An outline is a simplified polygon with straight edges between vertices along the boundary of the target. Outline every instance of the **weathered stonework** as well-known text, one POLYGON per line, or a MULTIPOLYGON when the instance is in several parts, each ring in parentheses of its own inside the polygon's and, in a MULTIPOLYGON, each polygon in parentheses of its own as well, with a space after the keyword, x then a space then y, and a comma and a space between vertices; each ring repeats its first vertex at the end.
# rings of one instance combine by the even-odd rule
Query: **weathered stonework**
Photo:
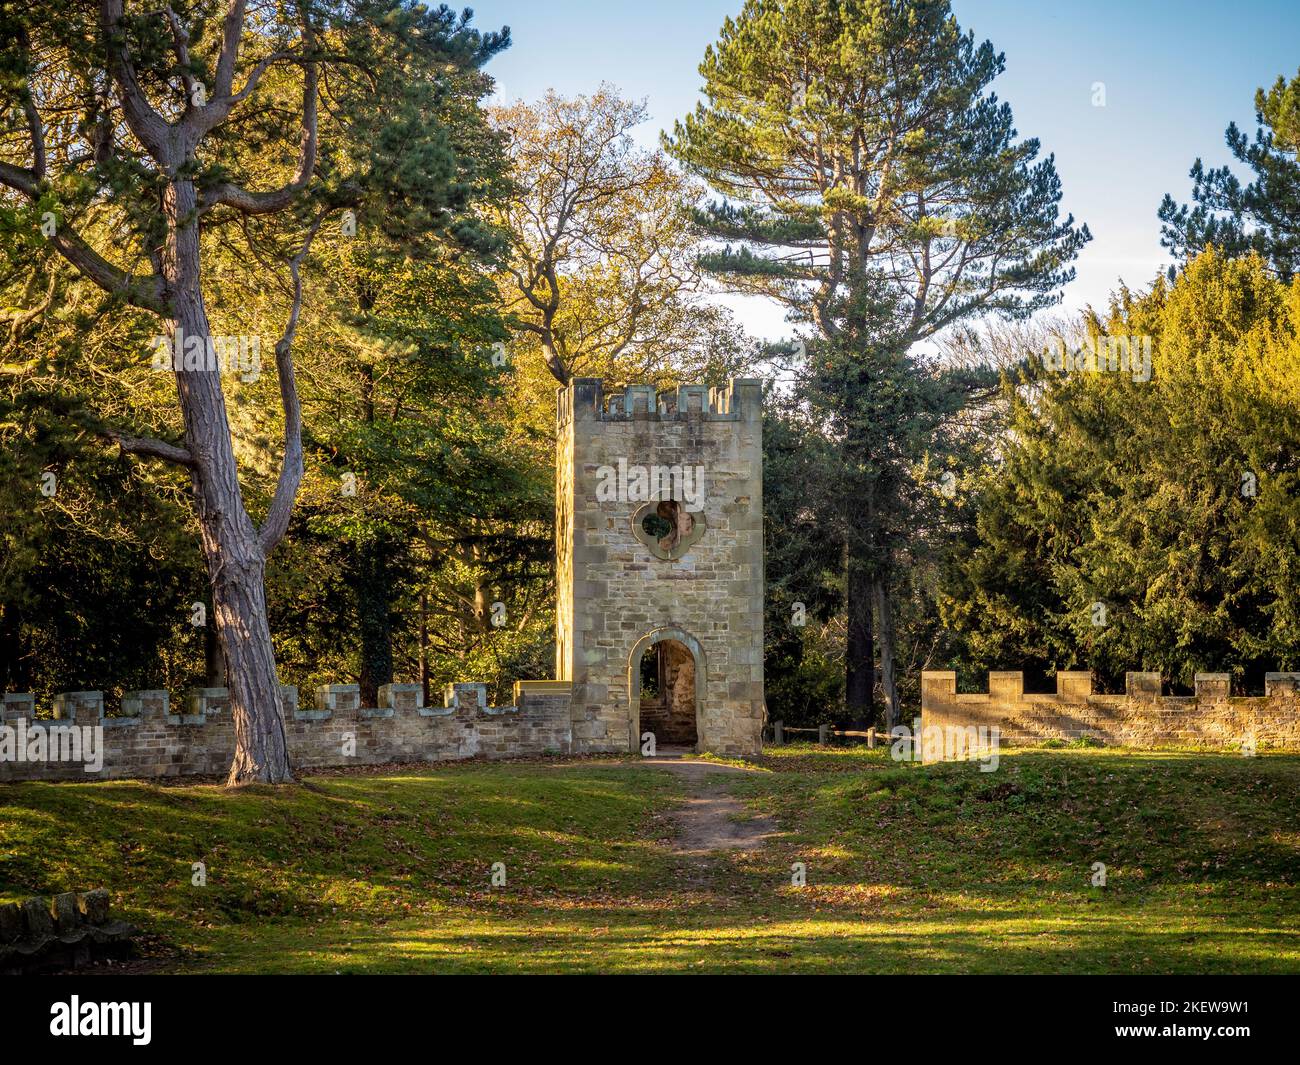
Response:
MULTIPOLYGON (((425 708, 419 684, 390 684, 380 688, 380 708, 361 708, 358 685, 327 685, 315 690, 315 709, 299 710, 296 688, 284 687, 290 760, 294 768, 330 767, 398 762, 429 762, 477 757, 502 758, 545 753, 567 753, 570 748, 569 685, 552 681, 517 681, 512 706, 488 708, 483 684, 449 684, 443 707, 425 708)), ((167 691, 128 692, 122 706, 136 711, 128 716, 103 718, 103 698, 100 692, 69 693, 55 698, 57 719, 33 719, 30 695, 6 695, 2 723, 15 731, 68 724, 103 727, 103 766, 96 774, 87 773, 82 762, 0 760, 0 780, 85 779, 225 774, 234 753, 234 733, 227 690, 209 688, 189 694, 185 714, 171 714, 167 691)))
MULTIPOLYGON (((1247 744, 1257 748, 1300 748, 1300 673, 1268 673, 1263 697, 1232 697, 1229 674, 1196 674, 1194 697, 1162 696, 1159 673, 1129 672, 1124 695, 1094 695, 1089 671, 1059 671, 1056 694, 1025 694, 1022 672, 991 672, 988 693, 957 694, 954 671, 927 671, 922 674, 922 729, 998 727, 1002 744, 1013 747, 1058 740, 1090 739, 1107 745, 1149 747, 1178 745, 1219 747, 1240 750, 1247 744)), ((944 745, 923 743, 927 759, 944 745)))
POLYGON ((84 893, 66 892, 50 898, 32 897, 20 903, 0 903, 0 975, 28 974, 44 970, 86 966, 98 958, 127 956, 135 929, 125 922, 111 918, 109 892, 101 888, 84 893))
POLYGON ((689 385, 661 395, 645 385, 607 396, 599 379, 578 378, 559 392, 557 483, 557 676, 572 683, 572 737, 575 752, 634 751, 640 748, 640 657, 647 647, 668 638, 680 642, 693 656, 697 749, 740 755, 759 753, 763 715, 763 577, 761 387, 758 381, 737 380, 721 390, 689 385), (693 514, 682 495, 618 493, 614 499, 601 490, 621 461, 625 467, 703 470, 703 497, 693 514), (644 531, 648 500, 676 499, 690 516, 683 520, 681 543, 670 547, 644 531))

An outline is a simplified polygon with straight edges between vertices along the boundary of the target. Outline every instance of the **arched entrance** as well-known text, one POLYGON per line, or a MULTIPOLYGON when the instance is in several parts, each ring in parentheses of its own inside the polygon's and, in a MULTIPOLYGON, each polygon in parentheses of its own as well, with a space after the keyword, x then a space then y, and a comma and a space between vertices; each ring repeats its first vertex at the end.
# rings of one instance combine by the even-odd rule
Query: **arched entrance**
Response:
POLYGON ((631 749, 641 750, 643 733, 653 733, 657 750, 667 747, 687 747, 698 750, 700 721, 706 675, 703 650, 695 638, 677 628, 663 627, 646 634, 633 647, 628 664, 628 698, 631 720, 631 749))

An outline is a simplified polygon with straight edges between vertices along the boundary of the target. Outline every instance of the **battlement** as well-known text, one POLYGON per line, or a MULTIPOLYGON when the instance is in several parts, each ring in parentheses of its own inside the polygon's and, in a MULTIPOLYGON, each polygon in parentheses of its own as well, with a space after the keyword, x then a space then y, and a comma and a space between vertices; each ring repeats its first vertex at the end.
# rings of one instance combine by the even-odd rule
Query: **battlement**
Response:
POLYGON ((641 421, 674 422, 729 422, 754 421, 761 418, 762 388, 760 381, 753 379, 733 379, 726 386, 715 388, 697 384, 683 384, 674 389, 658 391, 651 385, 630 385, 607 393, 600 378, 574 378, 568 387, 557 389, 557 414, 559 424, 641 421))
POLYGON ((1128 672, 1124 695, 1095 695, 1090 671, 1059 671, 1054 693, 1025 693, 1022 671, 990 671, 986 693, 957 693, 955 671, 926 671, 922 673, 922 728, 999 728, 1002 743, 1008 746, 1032 745, 1054 740, 1071 741, 1086 740, 1108 745, 1139 747, 1206 746, 1240 750, 1248 744, 1250 748, 1300 748, 1300 673, 1271 672, 1266 675, 1264 696, 1232 696, 1230 673, 1197 673, 1194 679, 1194 696, 1165 696, 1160 673, 1128 672))
MULTIPOLYGON (((282 686, 291 764, 296 768, 447 760, 480 757, 496 758, 567 752, 571 749, 570 683, 553 681, 517 681, 511 706, 489 707, 484 683, 448 684, 440 707, 425 707, 421 684, 393 683, 379 688, 379 707, 362 707, 357 684, 327 684, 315 688, 312 708, 300 709, 297 687, 282 686)), ((51 717, 38 717, 31 693, 5 693, 0 716, 0 781, 34 779, 83 779, 225 774, 234 753, 234 733, 227 688, 199 688, 186 692, 178 712, 173 712, 170 693, 161 689, 125 692, 120 715, 106 716, 102 691, 67 692, 53 696, 51 717), (85 745, 59 742, 61 732, 98 728, 102 737, 87 736, 85 745), (87 773, 91 746, 101 767, 87 773), (77 760, 58 760, 75 748, 77 760)))

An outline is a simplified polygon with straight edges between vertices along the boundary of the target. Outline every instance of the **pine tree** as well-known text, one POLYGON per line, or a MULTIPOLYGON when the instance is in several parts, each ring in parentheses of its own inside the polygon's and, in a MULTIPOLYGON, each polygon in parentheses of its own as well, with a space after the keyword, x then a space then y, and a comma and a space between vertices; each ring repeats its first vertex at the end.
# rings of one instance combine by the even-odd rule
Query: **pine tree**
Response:
POLYGON ((11 222, 43 234, 49 250, 116 299, 153 317, 175 363, 174 382, 182 424, 180 441, 143 436, 120 425, 103 431, 124 453, 173 463, 189 475, 212 591, 213 613, 227 673, 236 745, 230 783, 290 779, 281 698, 266 607, 266 559, 285 534, 303 474, 302 413, 294 372, 294 348, 312 242, 326 225, 361 225, 418 256, 439 245, 484 254, 500 241, 474 218, 473 206, 489 181, 448 132, 446 114, 478 125, 480 140, 492 139, 477 110, 490 85, 477 68, 508 43, 508 34, 481 34, 446 6, 431 10, 394 0, 300 0, 279 6, 134 4, 36 1, 0 13, 0 97, 7 113, 22 116, 0 146, 0 183, 22 203, 11 222), (283 427, 275 486, 261 522, 255 521, 245 497, 222 374, 211 354, 216 342, 208 301, 223 279, 212 258, 223 243, 241 249, 235 280, 286 290, 274 353, 283 427))
POLYGON ((1180 205, 1167 193, 1157 211, 1162 225, 1162 243, 1183 264, 1211 244, 1232 257, 1255 252, 1269 262, 1282 281, 1289 281, 1300 267, 1300 99, 1300 73, 1289 82, 1280 76, 1270 90, 1257 89, 1255 100, 1257 128, 1253 141, 1232 122, 1225 132, 1226 143, 1234 158, 1251 169, 1254 178, 1244 185, 1228 166, 1207 170, 1199 157, 1191 169, 1193 205, 1180 205))
POLYGON ((1089 233, 1059 216, 1060 184, 1051 157, 1038 162, 1039 142, 1017 139, 1010 108, 987 89, 1005 63, 990 45, 961 32, 945 0, 748 0, 740 16, 728 19, 700 67, 706 99, 664 139, 667 150, 724 197, 696 214, 700 230, 714 245, 702 263, 732 289, 781 301, 795 322, 812 328, 803 374, 809 396, 832 425, 843 460, 836 513, 842 522, 847 609, 846 699, 851 717, 872 716, 875 642, 879 639, 888 717, 894 717, 891 582, 909 521, 908 465, 920 459, 935 415, 960 403, 965 384, 931 372, 912 351, 915 344, 976 314, 1025 317, 1054 301, 1089 233))

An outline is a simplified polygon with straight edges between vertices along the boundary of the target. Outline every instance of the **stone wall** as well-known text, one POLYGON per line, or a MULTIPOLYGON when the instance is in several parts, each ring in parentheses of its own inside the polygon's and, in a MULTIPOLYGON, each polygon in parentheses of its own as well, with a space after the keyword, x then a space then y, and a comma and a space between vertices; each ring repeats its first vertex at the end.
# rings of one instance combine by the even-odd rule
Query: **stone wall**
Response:
POLYGON ((557 484, 557 677, 573 682, 573 742, 575 751, 636 751, 641 733, 639 665, 643 650, 664 639, 678 640, 694 657, 697 748, 731 754, 754 754, 760 750, 763 713, 763 576, 761 387, 758 381, 738 380, 721 389, 689 384, 661 394, 646 385, 607 395, 598 379, 578 378, 559 392, 557 484), (646 504, 641 499, 601 494, 602 474, 623 462, 627 467, 703 469, 703 505, 687 507, 691 533, 676 552, 665 554, 637 531, 646 504))
MULTIPOLYGON (((286 727, 291 764, 297 769, 402 762, 429 762, 477 757, 500 758, 571 751, 570 684, 556 681, 520 681, 514 685, 514 705, 488 708, 484 684, 449 684, 442 707, 424 707, 420 684, 391 684, 380 688, 380 708, 361 708, 358 685, 328 685, 316 689, 313 709, 299 709, 297 688, 285 687, 286 727)), ((64 693, 54 698, 54 719, 34 717, 34 700, 27 694, 5 694, 2 723, 13 747, 36 726, 102 726, 104 764, 97 774, 86 773, 83 762, 20 760, 12 750, 0 756, 0 781, 42 779, 84 779, 226 774, 234 753, 234 734, 226 688, 210 688, 191 691, 179 713, 173 713, 167 691, 128 692, 123 698, 123 716, 104 717, 102 692, 64 693)))
POLYGON ((130 952, 133 926, 111 917, 109 892, 102 888, 87 892, 66 892, 50 898, 30 897, 19 903, 0 903, 0 975, 26 974, 50 969, 81 968, 100 958, 127 956, 130 952))
POLYGON ((1163 696, 1160 673, 1128 672, 1125 695, 1094 695, 1091 673, 1084 671, 1058 671, 1056 693, 1025 694, 1021 671, 990 672, 987 694, 956 693, 956 673, 948 671, 927 671, 922 673, 922 727, 999 727, 1004 746, 1021 746, 1049 741, 1090 739, 1108 745, 1143 747, 1179 745, 1240 749, 1248 743, 1258 748, 1300 748, 1300 673, 1268 673, 1263 697, 1232 697, 1229 674, 1196 674, 1194 696, 1163 696))

